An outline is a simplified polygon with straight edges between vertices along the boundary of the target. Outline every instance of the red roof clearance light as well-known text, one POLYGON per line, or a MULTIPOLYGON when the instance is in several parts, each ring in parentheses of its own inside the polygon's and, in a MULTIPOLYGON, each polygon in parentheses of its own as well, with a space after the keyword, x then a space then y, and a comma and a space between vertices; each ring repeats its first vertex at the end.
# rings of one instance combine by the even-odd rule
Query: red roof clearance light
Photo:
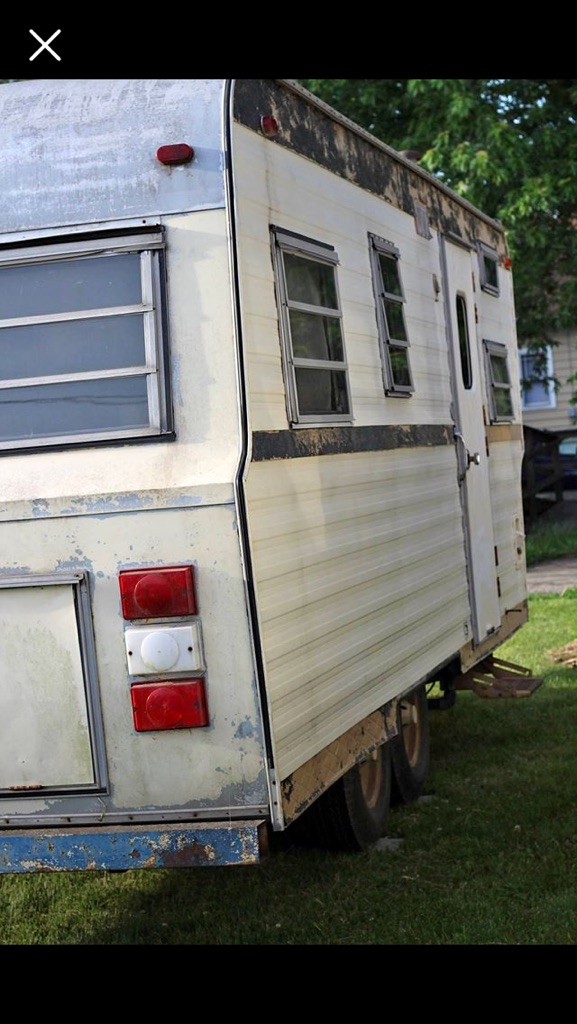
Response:
POLYGON ((141 570, 121 570, 118 575, 123 617, 129 620, 196 615, 197 609, 194 582, 194 571, 191 565, 155 567, 141 570))
POLYGON ((180 165, 188 163, 194 158, 194 149, 189 144, 181 143, 161 146, 157 151, 156 156, 157 160, 164 165, 169 166, 180 165))
POLYGON ((275 117, 271 115, 263 115, 261 118, 261 130, 265 136, 272 138, 279 134, 279 124, 275 117))
POLYGON ((131 687, 131 698, 134 724, 136 732, 200 727, 207 726, 209 722, 204 682, 201 678, 174 681, 160 681, 144 684, 136 684, 131 687))

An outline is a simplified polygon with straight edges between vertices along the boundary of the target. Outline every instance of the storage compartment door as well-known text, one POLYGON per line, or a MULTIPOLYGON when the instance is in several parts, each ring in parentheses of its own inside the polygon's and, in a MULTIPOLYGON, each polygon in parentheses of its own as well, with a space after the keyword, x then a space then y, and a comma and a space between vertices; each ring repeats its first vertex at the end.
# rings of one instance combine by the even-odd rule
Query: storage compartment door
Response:
POLYGON ((90 664, 93 660, 87 590, 83 574, 71 575, 54 574, 46 577, 3 577, 0 581, 0 717, 2 736, 0 747, 0 791, 17 792, 20 797, 26 792, 95 789, 103 784, 98 755, 100 733, 94 692, 90 688, 90 664))

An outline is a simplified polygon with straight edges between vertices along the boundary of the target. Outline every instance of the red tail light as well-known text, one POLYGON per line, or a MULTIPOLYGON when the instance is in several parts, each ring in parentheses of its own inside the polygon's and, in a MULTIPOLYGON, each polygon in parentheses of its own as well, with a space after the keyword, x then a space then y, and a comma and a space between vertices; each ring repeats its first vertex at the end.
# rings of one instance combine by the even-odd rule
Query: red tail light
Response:
POLYGON ((123 615, 125 619, 158 618, 177 616, 195 615, 197 611, 196 604, 193 567, 189 565, 183 566, 157 567, 141 570, 120 570, 119 581, 123 615))
POLYGON ((153 683, 136 684, 131 687, 131 698, 135 730, 139 732, 144 731, 196 727, 208 725, 209 720, 203 678, 173 681, 157 681, 153 683))

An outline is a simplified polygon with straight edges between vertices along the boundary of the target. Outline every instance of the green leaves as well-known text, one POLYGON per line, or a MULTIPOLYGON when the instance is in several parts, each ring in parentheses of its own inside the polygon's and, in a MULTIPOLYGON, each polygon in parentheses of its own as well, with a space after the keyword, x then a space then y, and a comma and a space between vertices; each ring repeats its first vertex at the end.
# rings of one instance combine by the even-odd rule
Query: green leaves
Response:
POLYGON ((395 149, 416 149, 423 154, 419 164, 505 226, 514 262, 519 339, 543 344, 552 330, 577 324, 577 288, 567 281, 576 265, 577 181, 577 80, 472 79, 400 80, 356 80, 306 80, 302 84, 395 149))

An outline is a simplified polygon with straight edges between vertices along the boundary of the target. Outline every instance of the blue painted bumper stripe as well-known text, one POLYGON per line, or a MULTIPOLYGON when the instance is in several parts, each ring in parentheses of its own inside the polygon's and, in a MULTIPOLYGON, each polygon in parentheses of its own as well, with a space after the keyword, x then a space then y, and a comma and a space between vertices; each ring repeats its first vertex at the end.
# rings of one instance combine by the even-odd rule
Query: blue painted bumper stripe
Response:
POLYGON ((267 849, 265 821, 238 821, 230 823, 199 825, 190 828, 179 825, 150 826, 141 828, 118 826, 104 830, 75 828, 64 831, 34 830, 0 832, 0 873, 32 873, 38 871, 114 870, 254 864, 260 861, 267 849))

